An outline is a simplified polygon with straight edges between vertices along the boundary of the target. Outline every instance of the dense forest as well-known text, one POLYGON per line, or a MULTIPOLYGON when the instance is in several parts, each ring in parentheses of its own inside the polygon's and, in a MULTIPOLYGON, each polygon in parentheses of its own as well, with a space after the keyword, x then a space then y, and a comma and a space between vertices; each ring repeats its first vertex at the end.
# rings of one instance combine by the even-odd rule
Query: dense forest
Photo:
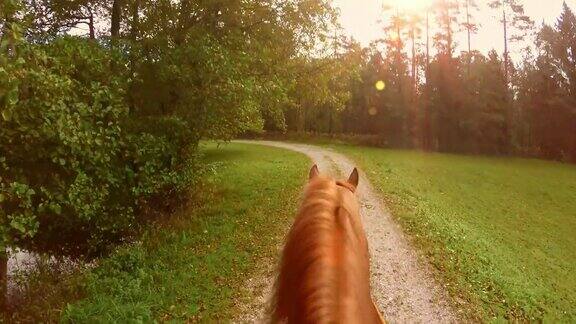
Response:
MULTIPOLYGON (((556 24, 535 27, 517 0, 491 1, 489 7, 481 8, 472 0, 438 0, 423 17, 384 7, 382 38, 365 49, 338 29, 337 14, 328 0, 72 0, 0 0, 0 246, 4 249, 17 247, 50 254, 93 257, 126 240, 138 231, 139 225, 173 209, 182 192, 197 182, 204 169, 197 155, 201 139, 229 140, 244 133, 289 131, 378 136, 386 146, 450 152, 529 156, 576 162, 576 17, 566 4, 556 24), (474 10, 492 10, 501 15, 506 52, 483 54, 469 46, 478 27, 474 22, 474 10), (534 36, 535 46, 525 48, 522 62, 511 60, 509 49, 534 36), (457 54, 453 34, 464 29, 468 35, 468 50, 457 54)), ((0 275, 6 275, 6 254, 0 252, 0 275)))
MULTIPOLYGON (((374 42, 369 48, 362 48, 351 40, 336 39, 331 59, 339 66, 338 73, 328 69, 296 80, 298 92, 294 94, 296 107, 284 107, 288 130, 321 133, 342 133, 378 135, 381 144, 392 147, 417 148, 436 151, 498 155, 517 155, 576 162, 576 18, 566 3, 556 24, 536 26, 525 13, 521 1, 491 1, 488 6, 469 0, 455 1, 437 1, 426 13, 410 13, 391 7, 389 12, 384 12, 382 39, 374 42), (480 10, 491 10, 501 19, 502 29, 495 34, 494 41, 504 43, 505 53, 490 52, 486 55, 472 48, 478 27, 474 15, 480 10), (455 35, 459 31, 467 34, 467 43, 458 47, 468 49, 456 55, 455 35), (513 48, 517 54, 523 60, 513 61, 510 54, 513 48)), ((305 64, 311 72, 329 63, 329 58, 315 58, 305 64)))

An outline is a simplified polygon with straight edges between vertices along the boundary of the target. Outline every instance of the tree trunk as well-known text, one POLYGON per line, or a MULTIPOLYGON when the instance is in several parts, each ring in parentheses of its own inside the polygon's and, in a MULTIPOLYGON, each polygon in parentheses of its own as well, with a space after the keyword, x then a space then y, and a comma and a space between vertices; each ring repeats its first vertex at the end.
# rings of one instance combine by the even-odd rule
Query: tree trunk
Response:
MULTIPOLYGON (((509 73, 508 69, 509 65, 508 39, 507 24, 507 20, 505 7, 505 3, 503 3, 503 21, 504 29, 503 27, 504 35, 504 76, 506 89, 508 89, 509 83, 509 73)), ((506 130, 505 136, 506 144, 505 142, 507 154, 509 152, 511 145, 511 141, 513 125, 511 114, 511 111, 506 111, 506 130)))
POLYGON ((305 110, 302 105, 300 105, 297 110, 297 125, 296 129, 297 133, 304 133, 306 130, 306 121, 305 110))
MULTIPOLYGON (((139 22, 140 24, 139 16, 140 0, 133 0, 131 11, 132 17, 130 29, 130 38, 131 42, 130 57, 130 69, 131 75, 135 75, 136 70, 137 58, 137 48, 136 42, 138 37, 139 31, 139 22)), ((130 111, 134 111, 135 109, 134 82, 132 79, 128 92, 128 103, 130 111)))
POLYGON ((114 0, 112 7, 111 26, 111 30, 110 34, 113 39, 119 37, 120 29, 121 22, 122 0, 114 0))
POLYGON ((446 9, 446 22, 447 42, 447 54, 449 58, 452 58, 453 44, 451 25, 450 9, 448 6, 446 9))
POLYGON ((411 35, 412 55, 412 75, 414 88, 416 91, 417 85, 417 78, 416 74, 417 70, 416 63, 416 54, 415 33, 415 28, 414 24, 411 28, 410 37, 411 35))
POLYGON ((7 252, 4 247, 0 252, 0 309, 3 314, 7 309, 7 284, 8 266, 7 268, 8 262, 8 256, 7 252))
POLYGON ((503 3, 503 13, 502 11, 503 17, 503 22, 504 42, 504 68, 505 80, 507 86, 508 84, 508 70, 509 60, 508 45, 507 24, 507 20, 505 8, 505 6, 503 3))
POLYGON ((430 30, 429 19, 430 9, 427 9, 426 14, 426 63, 425 72, 426 84, 424 90, 424 122, 422 134, 423 134, 423 141, 422 145, 425 150, 430 150, 431 145, 431 131, 430 108, 430 91, 429 87, 430 83, 430 36, 430 30))
POLYGON ((471 53, 471 27, 470 23, 469 4, 469 0, 466 0, 466 15, 467 27, 466 25, 467 31, 467 36, 468 54, 467 69, 468 77, 470 77, 471 67, 471 58, 472 60, 471 53))
POLYGON ((138 36, 139 28, 139 10, 140 0, 133 0, 134 2, 132 8, 132 22, 131 26, 130 39, 135 42, 138 36))
POLYGON ((466 0, 466 9, 467 33, 467 37, 468 51, 470 54, 471 50, 471 28, 470 21, 469 4, 469 0, 466 0))
POLYGON ((430 9, 427 9, 426 14, 426 74, 428 74, 430 63, 430 46, 429 27, 429 17, 430 9))
POLYGON ((412 58, 412 90, 412 101, 411 103, 412 107, 411 111, 412 111, 411 121, 412 125, 411 133, 412 137, 412 144, 415 149, 419 147, 420 136, 419 134, 420 130, 418 108, 418 90, 417 67, 416 53, 415 34, 415 24, 413 21, 411 28, 410 35, 411 39, 412 53, 411 52, 412 58))
MULTIPOLYGON (((573 127, 574 131, 572 133, 572 140, 571 157, 571 161, 572 163, 576 163, 576 126, 573 127)), ((576 125, 576 120, 575 123, 572 125, 576 125)))
POLYGON ((399 7, 397 5, 396 10, 396 31, 397 35, 396 50, 396 71, 398 86, 398 93, 402 94, 402 73, 400 69, 402 58, 402 46, 401 31, 399 11, 399 7))
POLYGON ((333 112, 334 111, 330 110, 329 117, 329 128, 328 130, 329 134, 333 134, 333 112))
POLYGON ((94 16, 92 12, 90 12, 89 21, 89 36, 91 40, 94 40, 95 38, 95 31, 94 20, 94 16))

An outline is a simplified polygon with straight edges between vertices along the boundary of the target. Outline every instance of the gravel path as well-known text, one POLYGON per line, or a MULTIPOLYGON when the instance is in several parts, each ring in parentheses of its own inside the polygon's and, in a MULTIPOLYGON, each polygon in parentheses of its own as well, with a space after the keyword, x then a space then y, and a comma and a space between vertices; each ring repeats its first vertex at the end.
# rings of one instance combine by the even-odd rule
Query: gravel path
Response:
MULTIPOLYGON (((372 293, 376 303, 388 321, 392 323, 450 323, 457 322, 457 317, 448 302, 447 294, 431 275, 429 265, 419 257, 400 228, 393 220, 389 212, 383 205, 364 173, 360 170, 360 180, 358 195, 361 202, 361 213, 370 248, 372 293)), ((300 152, 310 157, 313 162, 317 164, 321 172, 340 178, 347 177, 355 165, 346 157, 329 149, 310 145, 263 141, 238 141, 240 142, 278 147, 300 152)), ((265 302, 270 294, 274 278, 273 271, 266 271, 268 277, 251 279, 247 286, 256 296, 254 304, 242 307, 242 315, 238 318, 238 322, 253 322, 262 316, 265 302)))

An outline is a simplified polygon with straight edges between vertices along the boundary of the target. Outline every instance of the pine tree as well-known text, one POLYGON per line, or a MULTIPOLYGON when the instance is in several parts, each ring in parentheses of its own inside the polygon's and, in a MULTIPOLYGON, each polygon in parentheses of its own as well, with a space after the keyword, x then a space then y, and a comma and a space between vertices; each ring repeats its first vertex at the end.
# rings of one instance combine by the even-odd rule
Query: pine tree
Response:
POLYGON ((472 35, 478 32, 478 24, 474 20, 473 11, 478 10, 478 6, 475 0, 462 0, 463 2, 465 17, 465 21, 461 25, 467 33, 467 54, 468 58, 467 65, 467 71, 468 77, 470 74, 470 67, 472 56, 472 35))
POLYGON ((524 7, 518 0, 493 0, 488 3, 489 7, 501 12, 503 30, 504 48, 503 56, 504 60, 503 67, 506 79, 509 80, 509 72, 511 63, 510 60, 510 43, 518 42, 524 40, 528 32, 533 26, 533 21, 525 14, 524 7))
POLYGON ((576 17, 572 11, 564 1, 563 6, 563 11, 556 24, 556 32, 553 38, 548 40, 552 47, 552 53, 557 62, 557 66, 565 77, 563 84, 568 91, 568 94, 574 103, 576 103, 576 17))

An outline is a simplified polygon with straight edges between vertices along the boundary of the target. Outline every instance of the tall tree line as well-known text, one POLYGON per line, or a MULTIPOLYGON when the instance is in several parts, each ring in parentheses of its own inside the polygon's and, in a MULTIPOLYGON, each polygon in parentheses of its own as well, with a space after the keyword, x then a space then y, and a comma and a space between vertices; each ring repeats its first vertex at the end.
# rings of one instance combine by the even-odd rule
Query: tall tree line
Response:
MULTIPOLYGON (((352 71, 357 71, 358 77, 339 80, 348 84, 342 89, 350 92, 344 109, 333 106, 324 107, 337 117, 339 127, 330 129, 331 133, 346 133, 381 136, 381 141, 392 147, 409 147, 435 151, 498 155, 521 155, 576 162, 576 103, 574 97, 576 86, 576 20, 570 7, 564 4, 561 14, 555 23, 534 28, 530 18, 526 16, 521 1, 493 1, 482 9, 475 0, 440 0, 417 17, 388 6, 389 18, 383 32, 384 37, 367 48, 355 50, 358 59, 341 64, 352 71), (478 10, 493 10, 501 23, 501 32, 504 50, 501 54, 493 50, 486 55, 474 49, 474 36, 479 28, 474 17, 478 10), (509 55, 512 50, 518 52, 520 42, 534 36, 536 40, 535 47, 523 49, 523 60, 514 62, 509 55), (466 33, 465 50, 456 55, 455 34, 458 30, 466 33), (385 84, 384 89, 377 89, 376 84, 379 80, 385 84)), ((315 115, 308 115, 307 125, 319 125, 315 115)), ((327 129, 312 126, 305 130, 323 132, 327 129)), ((305 106, 309 110, 318 109, 314 103, 305 106)), ((296 129, 289 122, 288 129, 296 129)))

